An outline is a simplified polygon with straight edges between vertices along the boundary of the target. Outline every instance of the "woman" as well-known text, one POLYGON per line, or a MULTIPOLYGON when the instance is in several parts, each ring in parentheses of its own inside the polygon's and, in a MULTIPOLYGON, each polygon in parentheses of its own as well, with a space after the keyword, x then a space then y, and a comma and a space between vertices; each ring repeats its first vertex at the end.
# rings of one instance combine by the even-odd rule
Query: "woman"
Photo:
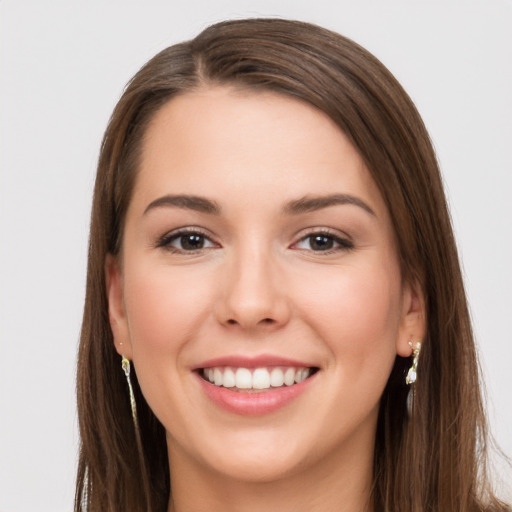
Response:
POLYGON ((382 64, 355 43, 311 24, 275 19, 229 21, 210 27, 192 41, 170 47, 149 61, 131 81, 116 108, 106 132, 100 156, 93 206, 86 301, 78 368, 78 400, 82 443, 78 474, 76 510, 106 511, 271 510, 464 511, 506 509, 491 493, 485 475, 486 428, 478 384, 478 368, 457 254, 435 156, 423 123, 409 98, 382 64))

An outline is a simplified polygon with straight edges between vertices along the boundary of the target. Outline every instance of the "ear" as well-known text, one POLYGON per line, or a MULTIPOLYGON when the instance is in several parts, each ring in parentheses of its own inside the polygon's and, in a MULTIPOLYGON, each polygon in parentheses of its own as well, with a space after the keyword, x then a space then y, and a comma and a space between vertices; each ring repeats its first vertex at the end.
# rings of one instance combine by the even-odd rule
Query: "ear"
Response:
POLYGON ((402 313, 396 347, 397 355, 404 357, 408 357, 412 355, 412 349, 408 342, 412 342, 414 346, 418 341, 422 341, 425 338, 426 330, 425 300, 422 288, 418 282, 412 283, 405 283, 403 288, 402 305, 402 313))
POLYGON ((128 323, 125 308, 123 295, 123 279, 122 274, 118 260, 112 255, 108 253, 105 263, 105 269, 106 289, 108 302, 109 320, 114 340, 116 351, 122 356, 132 359, 132 349, 129 334, 128 323))

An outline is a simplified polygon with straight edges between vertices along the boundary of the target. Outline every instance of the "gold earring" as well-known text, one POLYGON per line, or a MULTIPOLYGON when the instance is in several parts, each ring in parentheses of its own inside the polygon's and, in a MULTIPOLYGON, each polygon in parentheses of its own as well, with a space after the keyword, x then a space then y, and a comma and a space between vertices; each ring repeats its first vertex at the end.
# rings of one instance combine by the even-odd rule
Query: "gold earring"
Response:
POLYGON ((418 361, 421 348, 421 342, 418 342, 414 348, 412 341, 409 341, 409 345, 411 346, 413 353, 413 362, 411 367, 410 367, 405 380, 406 384, 411 386, 408 392, 406 402, 407 413, 409 418, 412 418, 416 393, 415 386, 413 386, 417 379, 417 373, 418 361))
POLYGON ((413 351, 413 362, 411 367, 410 367, 405 380, 407 385, 414 384, 417 378, 417 369, 419 356, 421 348, 421 342, 417 342, 416 347, 414 347, 412 341, 409 341, 409 345, 413 351))
POLYGON ((132 416, 136 431, 138 432, 139 428, 137 415, 137 411, 135 399, 131 382, 130 372, 131 368, 130 364, 130 360, 123 355, 122 358, 122 368, 125 374, 127 380, 129 391, 130 401, 132 416))

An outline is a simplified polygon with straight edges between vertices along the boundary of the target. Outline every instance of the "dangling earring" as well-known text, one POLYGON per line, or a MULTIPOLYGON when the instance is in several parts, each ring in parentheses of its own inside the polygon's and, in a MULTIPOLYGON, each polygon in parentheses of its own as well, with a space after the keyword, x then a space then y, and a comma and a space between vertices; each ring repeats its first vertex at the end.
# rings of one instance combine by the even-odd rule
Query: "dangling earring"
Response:
POLYGON ((417 373, 418 360, 421 348, 421 344, 419 341, 416 345, 416 347, 413 347, 412 341, 409 341, 409 345, 413 351, 413 363, 408 372, 406 379, 406 384, 410 385, 416 383, 417 373))
POLYGON ((414 347, 412 341, 409 341, 409 345, 413 351, 413 362, 411 367, 409 369, 405 381, 407 385, 411 385, 407 397, 407 409, 409 417, 411 417, 413 409, 415 393, 415 388, 414 384, 417 379, 417 373, 418 361, 421 348, 421 342, 417 342, 416 347, 414 347))
POLYGON ((127 380, 129 391, 130 401, 132 416, 136 431, 138 432, 139 428, 137 414, 136 404, 132 386, 131 382, 130 371, 131 367, 130 364, 130 360, 123 355, 122 358, 122 368, 125 374, 127 380))

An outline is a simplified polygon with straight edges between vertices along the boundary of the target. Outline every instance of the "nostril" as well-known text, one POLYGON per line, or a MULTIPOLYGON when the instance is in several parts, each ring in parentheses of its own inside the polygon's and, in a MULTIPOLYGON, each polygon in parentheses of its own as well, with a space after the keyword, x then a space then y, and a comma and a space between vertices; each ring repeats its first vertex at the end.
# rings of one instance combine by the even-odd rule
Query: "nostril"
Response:
POLYGON ((246 328, 269 327, 267 328, 273 327, 279 323, 275 318, 267 317, 259 320, 255 320, 254 323, 249 319, 245 322, 235 317, 233 318, 227 318, 224 325, 235 326, 246 328))
MULTIPOLYGON (((261 323, 270 324, 275 322, 275 320, 271 318, 264 318, 258 323, 261 323)), ((233 325, 238 324, 237 320, 236 320, 232 318, 230 319, 228 319, 227 322, 228 324, 233 325)))

